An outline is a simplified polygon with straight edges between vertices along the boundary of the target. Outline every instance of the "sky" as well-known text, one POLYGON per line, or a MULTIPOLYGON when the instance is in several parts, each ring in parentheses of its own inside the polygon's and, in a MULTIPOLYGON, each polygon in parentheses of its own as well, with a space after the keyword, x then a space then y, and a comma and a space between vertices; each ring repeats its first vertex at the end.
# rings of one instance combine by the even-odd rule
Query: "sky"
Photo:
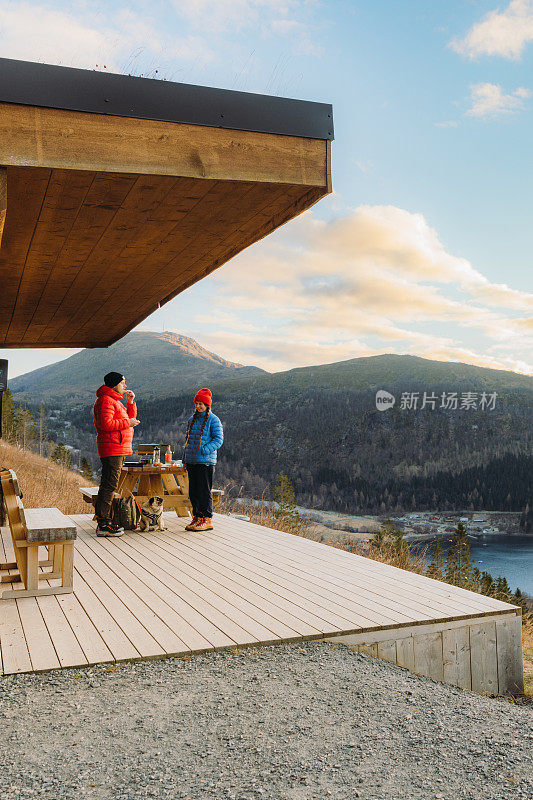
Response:
MULTIPOLYGON (((274 371, 383 353, 400 353, 532 374, 533 174, 533 0, 445 0, 169 0, 46 2, 0 0, 0 56, 332 103, 335 127, 332 155, 333 193, 307 212, 248 249, 147 318, 136 330, 175 331, 193 338, 224 358, 274 371)), ((74 350, 0 350, 0 358, 8 358, 10 377, 71 355, 74 350)))

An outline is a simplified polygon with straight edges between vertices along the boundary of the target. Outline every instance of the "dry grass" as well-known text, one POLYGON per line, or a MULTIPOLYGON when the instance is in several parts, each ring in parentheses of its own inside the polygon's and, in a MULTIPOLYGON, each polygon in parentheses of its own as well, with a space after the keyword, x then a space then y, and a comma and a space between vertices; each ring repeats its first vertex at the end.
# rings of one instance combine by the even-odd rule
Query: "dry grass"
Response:
POLYGON ((526 697, 533 698, 533 621, 529 621, 522 627, 523 641, 524 671, 524 677, 525 689, 524 693, 526 697))
POLYGON ((217 513, 245 515, 253 523, 320 541, 320 537, 314 534, 312 525, 296 516, 286 516, 278 514, 269 502, 264 500, 254 503, 245 499, 232 497, 227 487, 216 509, 217 513))
POLYGON ((26 508, 41 507, 57 507, 65 514, 80 513, 89 513, 89 507, 80 494, 79 487, 89 485, 87 479, 78 474, 29 451, 20 449, 13 445, 0 441, 0 467, 9 468, 15 470, 23 496, 23 502, 26 508))

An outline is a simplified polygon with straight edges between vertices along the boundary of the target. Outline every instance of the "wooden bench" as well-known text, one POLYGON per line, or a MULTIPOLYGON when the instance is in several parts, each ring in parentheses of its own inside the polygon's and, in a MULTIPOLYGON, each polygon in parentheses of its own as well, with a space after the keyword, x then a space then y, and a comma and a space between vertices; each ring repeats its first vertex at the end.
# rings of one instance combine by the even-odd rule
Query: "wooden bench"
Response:
MULTIPOLYGON (((92 486, 90 487, 79 487, 79 491, 81 492, 83 499, 94 507, 96 502, 96 498, 100 487, 92 486)), ((213 505, 215 508, 219 503, 221 498, 224 494, 224 489, 212 489, 213 505)))
POLYGON ((73 591, 74 540, 77 534, 75 524, 57 508, 24 509, 16 474, 11 470, 3 468, 0 472, 0 479, 6 507, 16 561, 0 563, 0 570, 9 570, 18 569, 18 572, 0 576, 0 583, 16 582, 21 581, 25 586, 21 589, 13 589, 3 592, 2 598, 32 597, 36 596, 68 593, 73 591), (39 581, 61 579, 61 586, 51 586, 39 587, 39 581), (38 554, 40 546, 46 546, 48 550, 48 559, 40 562, 38 554), (39 573, 39 568, 51 567, 51 571, 39 573))
POLYGON ((85 502, 94 506, 95 506, 96 498, 98 494, 99 487, 95 486, 89 487, 79 487, 79 491, 80 491, 85 502))

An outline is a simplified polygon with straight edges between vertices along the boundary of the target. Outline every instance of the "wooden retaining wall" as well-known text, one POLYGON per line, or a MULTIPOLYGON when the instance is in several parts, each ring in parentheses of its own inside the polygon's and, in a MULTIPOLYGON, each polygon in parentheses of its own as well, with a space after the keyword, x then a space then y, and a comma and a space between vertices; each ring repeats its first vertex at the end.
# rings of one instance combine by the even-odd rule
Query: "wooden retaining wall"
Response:
POLYGON ((485 616, 468 620, 458 620, 444 623, 426 624, 356 634, 328 637, 329 641, 344 644, 371 655, 392 662, 413 672, 472 691, 494 695, 521 695, 524 690, 522 647, 521 616, 514 612, 502 615, 485 616))

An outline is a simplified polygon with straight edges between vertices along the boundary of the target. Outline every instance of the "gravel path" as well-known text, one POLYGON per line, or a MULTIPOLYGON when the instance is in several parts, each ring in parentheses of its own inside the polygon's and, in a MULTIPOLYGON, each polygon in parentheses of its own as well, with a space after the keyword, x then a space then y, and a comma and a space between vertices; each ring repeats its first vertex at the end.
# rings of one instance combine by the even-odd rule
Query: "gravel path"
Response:
POLYGON ((41 798, 48 800, 147 800, 151 798, 309 800, 325 798, 379 800, 463 800, 513 800, 533 798, 533 708, 471 694, 414 675, 388 663, 325 642, 217 652, 199 656, 0 678, 0 764, 2 800, 41 798))

